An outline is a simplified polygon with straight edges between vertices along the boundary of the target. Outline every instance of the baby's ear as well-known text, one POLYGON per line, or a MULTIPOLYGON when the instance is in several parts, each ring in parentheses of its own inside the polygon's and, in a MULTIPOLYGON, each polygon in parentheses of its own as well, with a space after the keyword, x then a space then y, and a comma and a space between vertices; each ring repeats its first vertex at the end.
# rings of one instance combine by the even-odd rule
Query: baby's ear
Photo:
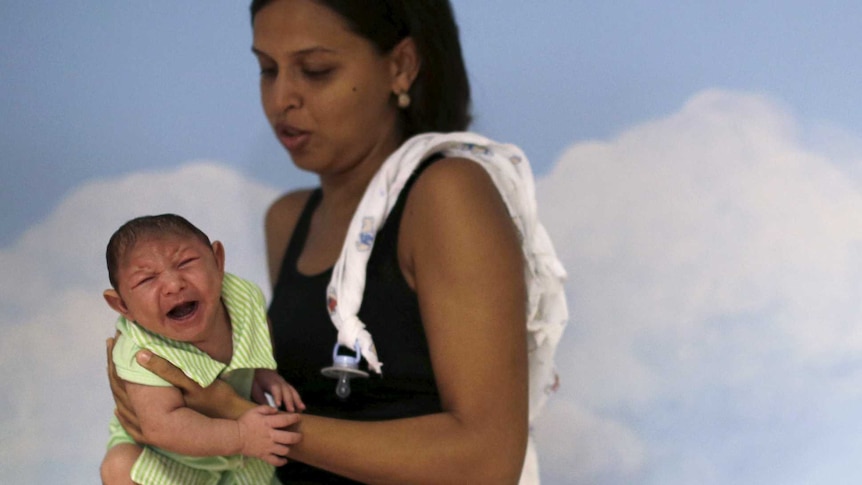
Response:
POLYGON ((103 292, 103 297, 110 307, 122 315, 128 318, 129 317, 129 313, 128 309, 123 300, 117 291, 113 289, 108 289, 103 292))
POLYGON ((219 241, 214 241, 212 244, 212 248, 216 262, 220 272, 224 272, 225 264, 225 250, 223 244, 219 241))

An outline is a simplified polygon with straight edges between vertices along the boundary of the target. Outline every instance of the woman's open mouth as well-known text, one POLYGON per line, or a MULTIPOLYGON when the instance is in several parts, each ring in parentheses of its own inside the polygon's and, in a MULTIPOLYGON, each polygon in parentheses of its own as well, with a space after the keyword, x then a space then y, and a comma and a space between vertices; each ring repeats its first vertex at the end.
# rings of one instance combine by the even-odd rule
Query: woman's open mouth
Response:
POLYGON ((307 142, 310 136, 309 132, 297 129, 288 125, 278 125, 276 132, 279 140, 288 151, 294 151, 302 148, 307 142))

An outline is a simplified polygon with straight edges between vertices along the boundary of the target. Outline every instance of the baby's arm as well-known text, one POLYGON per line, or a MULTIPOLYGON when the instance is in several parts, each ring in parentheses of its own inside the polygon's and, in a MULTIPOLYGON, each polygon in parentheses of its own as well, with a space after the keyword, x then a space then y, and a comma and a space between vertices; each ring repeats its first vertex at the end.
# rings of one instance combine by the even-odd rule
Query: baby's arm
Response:
POLYGON ((268 393, 272 396, 277 408, 284 404, 285 408, 288 412, 301 412, 306 408, 295 388, 285 381, 275 370, 265 369, 256 369, 252 389, 252 398, 257 402, 261 404, 266 403, 264 393, 268 393))
POLYGON ((161 387, 127 383, 126 389, 135 412, 139 418, 142 434, 146 443, 177 453, 193 456, 241 455, 259 458, 276 466, 283 465, 290 445, 299 441, 299 434, 282 429, 299 421, 298 415, 282 413, 267 406, 259 406, 246 412, 237 420, 215 419, 207 417, 185 406, 181 392, 175 387, 161 387))

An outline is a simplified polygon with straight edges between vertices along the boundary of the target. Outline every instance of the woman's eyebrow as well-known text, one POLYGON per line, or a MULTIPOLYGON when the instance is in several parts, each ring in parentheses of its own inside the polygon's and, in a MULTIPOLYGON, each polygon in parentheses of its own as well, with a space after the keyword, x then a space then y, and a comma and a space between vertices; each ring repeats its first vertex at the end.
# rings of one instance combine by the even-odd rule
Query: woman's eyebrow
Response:
MULTIPOLYGON (((291 53, 290 54, 291 57, 304 57, 316 53, 328 53, 326 54, 336 53, 336 51, 332 49, 320 46, 314 46, 307 48, 298 50, 291 53)), ((252 53, 260 57, 272 58, 270 55, 252 46, 251 49, 252 53)))

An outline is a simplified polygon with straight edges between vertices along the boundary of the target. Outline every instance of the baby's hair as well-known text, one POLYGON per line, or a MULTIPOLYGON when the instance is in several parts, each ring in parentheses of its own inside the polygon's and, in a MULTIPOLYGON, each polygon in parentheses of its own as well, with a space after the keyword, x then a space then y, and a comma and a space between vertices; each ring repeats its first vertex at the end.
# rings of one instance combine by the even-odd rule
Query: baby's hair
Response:
POLYGON ((135 246, 138 240, 153 236, 160 236, 171 235, 196 238, 209 247, 211 243, 207 235, 183 217, 173 214, 162 214, 137 217, 127 222, 114 232, 108 243, 106 251, 106 260, 109 279, 112 287, 119 292, 117 277, 118 267, 127 251, 135 246))

